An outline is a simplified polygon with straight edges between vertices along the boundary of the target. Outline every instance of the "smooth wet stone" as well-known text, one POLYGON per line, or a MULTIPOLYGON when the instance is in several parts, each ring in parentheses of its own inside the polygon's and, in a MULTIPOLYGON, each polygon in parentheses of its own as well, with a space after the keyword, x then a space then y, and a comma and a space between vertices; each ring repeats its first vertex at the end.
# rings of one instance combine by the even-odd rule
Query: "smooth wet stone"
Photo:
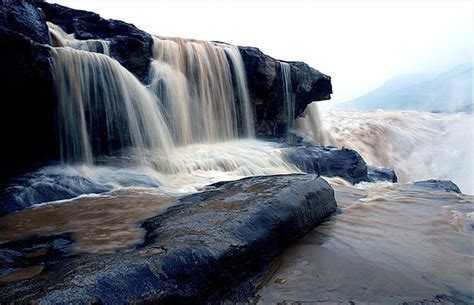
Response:
POLYGON ((212 186, 206 191, 181 198, 177 204, 164 213, 145 221, 143 225, 146 231, 145 243, 135 249, 111 254, 84 254, 69 256, 51 263, 46 260, 42 272, 33 278, 0 286, 0 299, 5 301, 84 304, 89 303, 117 304, 137 302, 150 302, 160 304, 181 303, 186 304, 203 302, 209 298, 219 300, 218 295, 246 281, 257 273, 290 243, 310 230, 334 212, 337 207, 332 187, 321 178, 314 175, 299 175, 295 174, 247 178, 212 186))
POLYGON ((397 176, 394 170, 389 168, 385 168, 372 166, 368 166, 367 169, 368 181, 371 182, 379 182, 386 181, 396 183, 398 180, 397 176))
POLYGON ((340 177, 354 184, 364 181, 369 181, 367 173, 367 165, 360 155, 354 150, 343 148, 312 146, 300 146, 296 147, 291 147, 283 149, 283 154, 288 161, 296 166, 301 170, 307 173, 313 173, 329 177, 340 177))
POLYGON ((416 186, 421 187, 431 188, 437 190, 449 192, 462 193, 458 186, 453 182, 449 180, 443 180, 429 179, 431 180, 417 181, 412 184, 412 185, 416 186))

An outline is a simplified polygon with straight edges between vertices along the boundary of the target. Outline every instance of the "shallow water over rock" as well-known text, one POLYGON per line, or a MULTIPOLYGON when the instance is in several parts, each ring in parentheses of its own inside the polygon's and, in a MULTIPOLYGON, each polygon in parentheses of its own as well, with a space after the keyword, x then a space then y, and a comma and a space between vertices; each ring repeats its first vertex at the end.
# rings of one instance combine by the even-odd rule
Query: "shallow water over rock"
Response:
POLYGON ((162 193, 148 189, 141 190, 133 189, 113 192, 102 195, 89 196, 59 203, 49 203, 8 215, 1 218, 0 233, 0 243, 27 238, 31 236, 56 234, 64 232, 72 232, 74 240, 73 252, 91 252, 95 253, 114 252, 119 249, 134 247, 143 240, 145 232, 140 226, 141 222, 152 215, 156 215, 164 211, 176 200, 176 196, 162 193))
POLYGON ((311 232, 285 251, 275 262, 279 267, 258 294, 262 305, 284 301, 318 302, 369 302, 395 304, 406 301, 429 301, 438 302, 447 301, 458 304, 472 303, 474 295, 472 288, 473 271, 474 197, 467 195, 436 191, 407 185, 389 184, 365 184, 355 188, 335 179, 331 179, 336 193, 336 199, 341 212, 311 232))

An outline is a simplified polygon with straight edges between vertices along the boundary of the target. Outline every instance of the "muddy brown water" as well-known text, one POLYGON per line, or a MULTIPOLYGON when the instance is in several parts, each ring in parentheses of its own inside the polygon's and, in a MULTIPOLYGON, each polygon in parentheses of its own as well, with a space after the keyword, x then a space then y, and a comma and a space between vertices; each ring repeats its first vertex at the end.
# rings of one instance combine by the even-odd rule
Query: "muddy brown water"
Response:
POLYGON ((59 203, 50 203, 41 205, 5 216, 0 219, 0 243, 9 241, 22 239, 34 235, 47 235, 65 232, 72 232, 74 239, 73 252, 86 252, 101 253, 114 252, 118 249, 132 247, 143 240, 145 232, 140 226, 143 220, 161 213, 176 201, 177 197, 149 190, 122 190, 98 196, 80 198, 59 203))
MULTIPOLYGON (((404 185, 383 183, 351 186, 341 179, 328 179, 334 188, 341 213, 334 216, 289 247, 272 264, 272 273, 268 274, 256 294, 258 302, 262 304, 304 302, 315 303, 353 302, 372 303, 395 303, 428 299, 436 295, 443 295, 459 298, 469 303, 473 296, 474 262, 473 237, 474 219, 473 196, 422 189, 414 189, 404 185)), ((0 219, 0 242, 18 240, 29 236, 72 232, 74 237, 73 252, 86 252, 103 253, 132 248, 142 241, 145 232, 140 226, 143 220, 163 212, 176 202, 177 196, 153 190, 125 189, 98 196, 78 198, 60 203, 45 204, 5 216, 0 219)), ((4 282, 16 281, 38 275, 42 270, 42 266, 29 266, 4 275, 0 280, 4 282)))
POLYGON ((342 212, 316 228, 287 249, 275 260, 280 267, 267 277, 267 281, 256 294, 260 304, 290 303, 347 304, 347 302, 378 304, 396 304, 406 301, 432 300, 435 295, 447 296, 472 304, 474 293, 474 260, 473 251, 474 215, 473 196, 422 189, 413 189, 407 186, 395 184, 372 184, 354 188, 337 179, 331 179, 331 183, 335 189, 337 202, 342 212))

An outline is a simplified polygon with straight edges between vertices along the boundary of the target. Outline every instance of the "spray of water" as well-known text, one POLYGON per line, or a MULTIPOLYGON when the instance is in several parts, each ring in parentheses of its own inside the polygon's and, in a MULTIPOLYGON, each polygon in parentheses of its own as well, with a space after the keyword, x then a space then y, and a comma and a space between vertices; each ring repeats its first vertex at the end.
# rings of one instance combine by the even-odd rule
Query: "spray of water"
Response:
POLYGON ((335 146, 352 148, 360 153, 369 165, 389 167, 395 170, 400 182, 405 182, 435 178, 452 180, 459 185, 462 191, 469 194, 474 193, 473 178, 473 132, 472 127, 474 123, 473 115, 466 113, 455 113, 449 114, 412 111, 331 111, 324 113, 320 118, 316 107, 311 105, 306 113, 306 117, 298 120, 298 130, 304 134, 310 136, 315 143, 335 146))

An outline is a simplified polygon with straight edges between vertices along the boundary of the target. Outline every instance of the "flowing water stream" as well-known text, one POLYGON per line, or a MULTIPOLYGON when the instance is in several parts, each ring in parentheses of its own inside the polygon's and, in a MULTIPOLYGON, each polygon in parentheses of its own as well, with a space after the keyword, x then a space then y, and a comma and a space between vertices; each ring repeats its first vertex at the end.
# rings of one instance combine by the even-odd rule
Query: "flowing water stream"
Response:
POLYGON ((297 118, 297 130, 303 135, 308 135, 314 143, 354 149, 359 152, 367 163, 374 166, 394 168, 400 182, 406 182, 430 179, 442 179, 453 180, 461 189, 463 193, 474 194, 474 129, 474 115, 470 113, 434 113, 415 111, 385 111, 381 110, 363 111, 346 111, 338 110, 319 113, 316 103, 308 105, 305 118, 297 118))
POLYGON ((424 301, 433 304, 471 303, 474 296, 473 284, 474 270, 474 196, 442 192, 405 185, 387 183, 365 184, 354 187, 341 179, 328 178, 336 193, 336 200, 341 211, 319 226, 286 250, 273 264, 274 268, 267 278, 267 282, 257 294, 261 304, 279 303, 292 304, 296 302, 324 304, 346 304, 351 302, 357 304, 400 304, 407 301, 424 301))
MULTIPOLYGON (((253 117, 242 59, 237 48, 228 44, 172 38, 154 37, 149 86, 145 86, 116 60, 110 57, 109 42, 98 40, 79 41, 54 24, 49 23, 55 79, 58 99, 58 117, 61 163, 40 169, 21 178, 21 183, 12 187, 19 202, 36 206, 0 218, 0 242, 22 239, 32 235, 73 232, 75 252, 111 252, 132 247, 144 237, 139 225, 144 219, 162 212, 181 196, 202 190, 210 183, 250 176, 300 172, 284 160, 281 145, 254 139, 253 117)), ((437 294, 466 300, 472 297, 473 259, 472 234, 474 225, 473 196, 439 192, 398 184, 366 184, 352 186, 338 179, 329 179, 335 190, 341 212, 287 250, 277 262, 281 264, 259 292, 260 302, 337 300, 381 301, 417 300, 437 294)), ((472 182, 472 147, 459 143, 469 143, 472 114, 437 114, 417 112, 329 112, 320 116, 314 103, 308 107, 306 117, 293 122, 294 108, 290 64, 281 62, 281 70, 284 88, 284 102, 288 125, 318 144, 344 146, 357 150, 369 164, 394 168, 401 182, 429 178, 449 178, 458 183, 465 192, 473 192, 468 183, 472 182)))

